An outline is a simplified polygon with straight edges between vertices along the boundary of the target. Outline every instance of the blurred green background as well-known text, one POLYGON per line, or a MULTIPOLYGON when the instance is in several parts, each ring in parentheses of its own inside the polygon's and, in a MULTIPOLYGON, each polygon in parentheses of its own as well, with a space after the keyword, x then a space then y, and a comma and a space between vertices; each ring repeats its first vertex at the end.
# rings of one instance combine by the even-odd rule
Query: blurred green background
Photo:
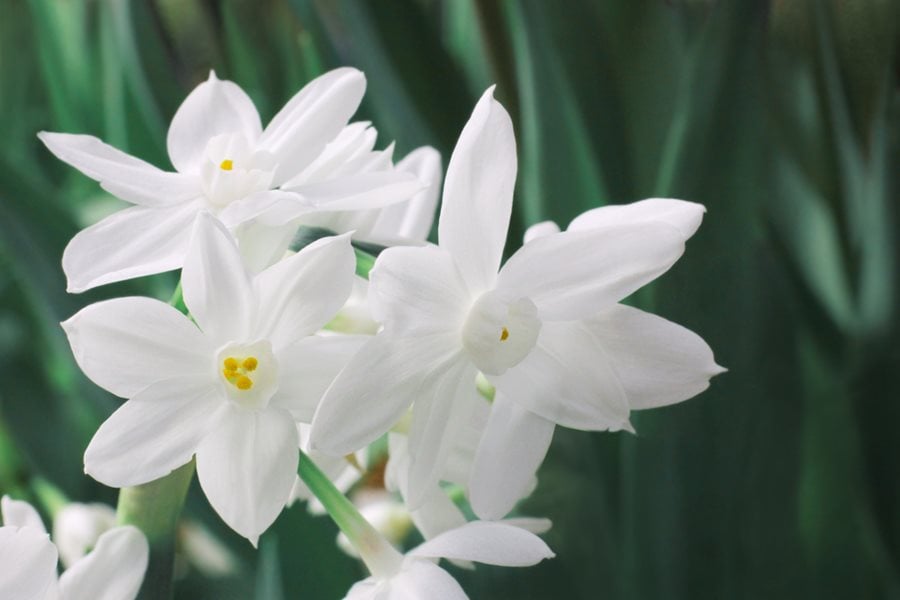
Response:
MULTIPOLYGON (((418 145, 434 145, 446 159, 477 97, 491 82, 515 120, 520 169, 510 251, 528 224, 550 218, 563 224, 586 208, 661 195, 705 203, 707 219, 673 270, 633 301, 703 335, 730 372, 715 379, 710 390, 690 402, 636 416, 637 436, 559 431, 535 493, 522 512, 552 518, 556 527, 546 537, 559 557, 532 569, 479 568, 475 573, 454 572, 472 598, 672 599, 741 598, 900 598, 900 312, 898 308, 899 3, 894 0, 823 1, 601 0, 390 0, 207 0, 0 0, 0 409, 0 492, 32 498, 34 482, 49 480, 73 500, 115 502, 116 494, 82 475, 81 456, 96 427, 119 403, 78 372, 58 323, 91 301, 129 294, 170 295, 175 280, 169 275, 108 286, 79 296, 67 296, 59 259, 67 240, 111 206, 97 185, 53 158, 34 137, 38 130, 89 133, 164 168, 167 122, 186 93, 212 69, 248 90, 266 121, 307 80, 337 65, 353 65, 365 71, 370 85, 359 117, 373 120, 383 146, 396 139, 399 157, 418 145)), ((192 490, 186 513, 218 535, 239 558, 238 571, 227 578, 207 578, 191 570, 176 586, 177 599, 339 598, 364 571, 334 546, 335 526, 297 506, 284 513, 256 551, 221 524, 197 489, 192 490)))

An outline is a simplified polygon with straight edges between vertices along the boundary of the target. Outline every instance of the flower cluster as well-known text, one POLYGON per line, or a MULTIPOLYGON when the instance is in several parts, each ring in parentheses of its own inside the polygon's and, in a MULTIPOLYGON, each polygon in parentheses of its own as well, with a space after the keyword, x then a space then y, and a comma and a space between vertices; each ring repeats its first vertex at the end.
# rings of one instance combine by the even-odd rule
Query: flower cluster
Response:
POLYGON ((236 84, 211 76, 188 96, 172 120, 167 141, 174 172, 164 171, 88 136, 44 132, 39 136, 52 152, 131 205, 79 233, 66 248, 62 263, 72 292, 126 279, 180 268, 185 313, 162 301, 134 296, 90 305, 63 323, 76 360, 90 380, 127 401, 99 428, 85 453, 85 471, 103 484, 121 488, 154 481, 195 459, 199 482, 212 507, 231 528, 254 544, 289 502, 301 499, 330 512, 373 575, 350 589, 347 598, 466 598, 460 586, 435 563, 442 557, 467 568, 474 562, 511 566, 529 566, 554 555, 537 535, 551 527, 545 519, 506 518, 533 489, 556 426, 595 431, 631 430, 629 412, 683 401, 704 390, 721 370, 702 338, 675 324, 620 302, 673 266, 702 220, 703 206, 665 198, 596 209, 577 217, 564 232, 550 222, 531 227, 522 246, 503 263, 518 164, 511 118, 488 89, 477 103, 449 161, 440 208, 437 245, 427 242, 441 187, 441 159, 432 148, 420 148, 394 165, 391 148, 375 151, 376 131, 366 122, 349 123, 366 89, 363 73, 343 67, 310 82, 263 128, 252 102, 236 84), (380 510, 366 512, 383 527, 373 528, 336 489, 362 499, 366 468, 385 473, 377 482, 380 510), (383 248, 365 280, 360 277, 358 241, 383 248), (403 556, 383 537, 399 543, 414 523, 427 541, 403 556), (296 233, 313 229, 334 234, 303 244, 296 233))

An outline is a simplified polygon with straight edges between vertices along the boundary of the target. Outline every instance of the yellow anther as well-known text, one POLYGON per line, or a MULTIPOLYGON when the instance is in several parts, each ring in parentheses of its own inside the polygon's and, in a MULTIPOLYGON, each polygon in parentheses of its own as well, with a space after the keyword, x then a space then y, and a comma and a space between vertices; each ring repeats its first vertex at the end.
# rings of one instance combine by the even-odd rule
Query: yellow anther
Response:
POLYGON ((239 364, 236 358, 232 357, 227 357, 223 362, 224 367, 228 371, 237 371, 239 364))
POLYGON ((242 367, 247 371, 253 371, 257 368, 258 364, 258 360, 254 357, 251 356, 244 359, 242 363, 242 367))
POLYGON ((251 388, 253 384, 252 380, 248 377, 242 375, 239 376, 234 384, 238 389, 243 390, 247 390, 251 388))
POLYGON ((505 341, 507 340, 509 336, 509 332, 507 328, 503 326, 500 337, 500 341, 505 341))
POLYGON ((222 170, 227 171, 231 171, 233 168, 233 161, 230 159, 224 159, 220 164, 221 171, 222 170))

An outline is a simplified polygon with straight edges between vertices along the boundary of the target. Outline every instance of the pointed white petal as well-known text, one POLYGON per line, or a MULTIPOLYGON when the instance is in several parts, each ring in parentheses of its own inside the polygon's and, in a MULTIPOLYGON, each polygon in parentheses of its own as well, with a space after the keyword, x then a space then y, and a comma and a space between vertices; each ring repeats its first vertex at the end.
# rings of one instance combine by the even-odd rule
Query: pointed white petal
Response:
POLYGON ((371 239, 400 239, 416 241, 425 241, 430 233, 434 219, 441 188, 442 165, 440 153, 433 148, 425 146, 415 149, 395 166, 396 171, 413 174, 426 187, 407 201, 385 207, 381 212, 370 234, 371 239))
POLYGON ((469 496, 473 511, 483 520, 499 520, 511 511, 517 502, 527 495, 533 486, 533 480, 549 448, 555 427, 554 423, 524 409, 498 392, 493 403, 491 414, 476 455, 469 485, 469 496))
POLYGON ((444 533, 424 543, 411 551, 408 555, 427 558, 442 558, 473 561, 492 565, 518 567, 534 565, 545 559, 555 556, 548 546, 537 536, 525 530, 503 522, 474 521, 458 528, 444 533))
POLYGON ((269 340, 276 352, 303 337, 312 334, 323 326, 340 310, 352 290, 355 273, 356 260, 348 235, 319 239, 292 256, 278 262, 256 276, 252 282, 258 302, 257 321, 252 329, 257 335, 269 340))
POLYGON ((354 335, 334 335, 330 336, 309 336, 283 349, 278 355, 279 365, 286 365, 279 373, 279 381, 278 390, 270 402, 289 410, 296 420, 305 423, 311 423, 316 409, 324 394, 337 375, 370 338, 370 336, 354 335))
POLYGON ((691 398, 707 388, 711 377, 725 371, 714 360, 712 351, 702 338, 688 329, 657 316, 623 305, 614 305, 585 322, 609 358, 623 386, 632 409, 645 409, 668 405, 691 398))
POLYGON ((498 277, 497 287, 513 294, 530 298, 538 308, 542 320, 574 320, 589 317, 604 307, 612 305, 668 270, 684 252, 684 238, 676 228, 661 222, 648 222, 581 231, 569 231, 534 239, 517 251, 504 266, 498 277))
POLYGON ((524 243, 528 243, 533 240, 536 239, 557 233, 560 231, 559 226, 554 221, 543 221, 529 227, 524 234, 524 243))
POLYGON ((246 340, 249 335, 253 310, 253 300, 251 282, 234 239, 221 222, 208 212, 202 212, 198 216, 182 272, 182 284, 184 300, 192 316, 206 336, 219 345, 236 340, 246 340))
POLYGON ((121 397, 129 398, 156 381, 177 376, 204 375, 210 372, 210 359, 215 349, 189 319, 172 306, 154 299, 139 297, 128 297, 108 300, 89 305, 61 324, 67 335, 76 361, 81 369, 94 383, 121 397))
MULTIPOLYGON (((469 600, 467 596, 457 581, 447 572, 430 561, 422 560, 412 560, 407 562, 402 571, 390 580, 390 587, 385 600, 457 600, 469 600)), ((381 600, 381 596, 376 596, 377 600, 381 600)))
POLYGON ((200 206, 196 201, 165 208, 132 207, 113 214, 78 233, 69 243, 63 253, 62 264, 68 280, 67 291, 77 293, 104 284, 172 270, 181 267, 186 253, 194 220, 200 206))
POLYGON ((198 171, 209 141, 217 135, 233 133, 242 134, 251 145, 259 138, 262 129, 258 113, 252 101, 242 89, 232 82, 219 80, 212 71, 208 80, 197 86, 185 99, 175 113, 168 130, 167 143, 169 156, 176 169, 183 173, 198 171))
POLYGON ((492 288, 504 248, 510 215, 517 168, 516 147, 511 120, 503 107, 493 99, 493 86, 483 94, 462 132, 449 162, 445 183, 439 223, 439 244, 453 255, 465 279, 473 291, 479 293, 492 288))
POLYGON ((271 407, 255 412, 232 407, 225 419, 206 438, 197 452, 197 470, 199 481, 210 503, 223 520, 238 533, 245 537, 255 546, 259 537, 274 521, 288 501, 296 477, 299 442, 296 426, 289 413, 281 409, 271 407))
POLYGON ((652 198, 624 205, 609 205, 590 210, 578 216, 570 224, 567 230, 582 230, 600 227, 634 224, 658 221, 666 223, 678 229, 685 240, 691 237, 699 227, 706 209, 700 204, 676 199, 652 198))
POLYGON ((365 76, 358 70, 351 68, 339 68, 326 73, 310 82, 285 105, 267 126, 259 142, 260 147, 274 154, 279 161, 273 182, 273 186, 278 186, 297 174, 320 154, 328 143, 334 139, 347 124, 362 99, 366 85, 365 76))
POLYGON ((0 508, 2 508, 2 526, 25 527, 30 527, 36 530, 46 533, 46 529, 40 516, 34 508, 28 502, 16 500, 4 495, 0 501, 0 508))
POLYGON ((409 508, 413 510, 420 508, 433 490, 437 488, 445 469, 449 455, 461 432, 471 416, 478 398, 478 393, 475 384, 476 369, 466 357, 461 356, 437 372, 432 372, 423 386, 413 407, 413 417, 409 439, 410 456, 409 487, 406 498, 409 508))
POLYGON ((160 478, 189 461, 208 432, 219 424, 225 402, 215 383, 194 377, 182 377, 159 382, 150 386, 125 403, 102 424, 91 441, 85 453, 85 471, 95 479, 112 487, 123 487, 141 484, 160 478))
POLYGON ((314 205, 316 211, 351 211, 376 209, 406 201, 422 189, 422 184, 414 175, 395 170, 356 174, 304 185, 287 190, 301 194, 306 200, 314 205))
POLYGON ((165 172, 150 164, 129 155, 92 136, 45 132, 37 135, 54 155, 100 183, 102 187, 110 193, 128 202, 151 207, 159 207, 177 204, 199 197, 203 192, 198 178, 186 174, 165 172))
POLYGON ((452 257, 442 248, 435 246, 403 247, 390 248, 382 252, 370 273, 369 302, 370 309, 376 320, 384 323, 386 329, 394 332, 421 331, 438 331, 457 332, 461 329, 468 309, 472 302, 470 295, 452 257))
POLYGON ((489 376, 490 380, 509 400, 542 417, 557 424, 580 430, 618 430, 628 427, 629 408, 625 392, 611 363, 588 330, 579 322, 550 322, 544 324, 537 345, 523 361, 500 376, 489 376))
POLYGON ((315 414, 310 435, 310 448, 335 456, 348 454, 364 447, 389 430, 403 415, 409 406, 418 398, 422 384, 428 374, 440 370, 461 351, 452 335, 444 334, 421 335, 414 338, 396 338, 382 332, 365 344, 338 376, 326 393, 315 414))
POLYGON ((242 224, 253 224, 257 223, 270 227, 280 227, 289 225, 302 216, 316 210, 314 204, 298 193, 279 190, 266 190, 235 201, 230 204, 219 213, 219 218, 228 228, 233 230, 242 224))
POLYGON ((93 551, 64 572, 60 579, 60 591, 64 600, 134 600, 137 596, 144 578, 149 556, 149 550, 146 538, 137 528, 131 526, 115 527, 101 535, 93 551))
POLYGON ((56 580, 57 550, 43 531, 29 527, 11 527, 0 527, 0 598, 28 600, 56 600, 56 580))

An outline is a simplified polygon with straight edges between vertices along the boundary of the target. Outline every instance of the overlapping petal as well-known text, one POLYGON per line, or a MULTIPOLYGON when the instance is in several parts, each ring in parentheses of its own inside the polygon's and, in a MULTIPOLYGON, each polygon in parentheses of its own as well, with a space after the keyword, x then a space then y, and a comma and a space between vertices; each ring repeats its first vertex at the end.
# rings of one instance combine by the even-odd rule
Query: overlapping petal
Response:
POLYGON ((379 215, 369 235, 372 239, 425 241, 429 235, 434 219, 441 187, 441 174, 442 170, 440 153, 432 147, 419 147, 395 165, 396 171, 413 174, 425 187, 406 202, 386 206, 379 215))
POLYGON ((0 500, 0 509, 2 509, 2 525, 16 527, 29 527, 41 532, 47 533, 42 520, 35 509, 27 502, 15 500, 5 495, 0 500))
POLYGON ((78 233, 68 244, 63 254, 62 263, 68 282, 68 291, 77 293, 104 284, 167 271, 181 267, 187 250, 193 223, 200 208, 199 201, 195 201, 163 208, 133 207, 117 212, 78 233))
POLYGON ((242 134, 249 143, 254 143, 260 136, 262 129, 258 113, 252 101, 242 89, 232 82, 220 80, 211 71, 208 80, 195 88, 184 100, 173 117, 167 134, 167 146, 170 159, 177 170, 183 173, 198 172, 209 141, 216 136, 233 133, 242 134))
POLYGON ((689 399, 708 388, 710 377, 725 371, 715 362, 711 348, 701 337, 686 328, 662 318, 625 305, 615 305, 597 314, 585 323, 609 359, 627 395, 631 409, 645 409, 663 406, 689 399))
POLYGON ((380 581, 374 578, 370 578, 354 585, 348 593, 344 600, 419 600, 423 599, 436 600, 469 600, 457 581, 448 573, 433 563, 423 560, 415 560, 406 565, 402 571, 388 581, 380 581))
POLYGON ((652 222, 664 222, 679 230, 685 240, 691 237, 699 227, 706 209, 700 204, 676 199, 660 198, 652 198, 624 205, 609 205, 590 210, 581 214, 570 223, 568 230, 573 231, 623 225, 631 225, 652 222))
POLYGON ((128 297, 109 300, 89 305, 61 324, 67 335, 76 361, 84 373, 99 386, 121 397, 130 397, 163 378, 193 375, 199 377, 210 373, 210 355, 215 349, 191 321, 170 305, 154 299, 139 297, 128 297))
POLYGON ((448 531, 422 544, 410 552, 408 556, 428 558, 443 558, 470 561, 493 565, 515 567, 531 566, 541 561, 555 556, 551 549, 536 535, 519 527, 501 522, 474 521, 453 530, 448 531))
POLYGON ((182 272, 182 283, 184 300, 194 319, 209 338, 219 345, 235 340, 248 341, 254 304, 250 279, 234 240, 221 222, 210 213, 204 212, 198 216, 182 272))
POLYGON ((42 530, 29 527, 0 526, 0 597, 12 599, 56 600, 58 596, 56 592, 56 580, 57 550, 48 537, 42 530))
POLYGON ((326 324, 341 308, 349 296, 353 286, 356 260, 348 235, 320 238, 296 254, 279 262, 257 275, 252 282, 258 302, 257 320, 253 327, 255 335, 268 339, 276 351, 289 345, 299 338, 312 334, 326 324))
POLYGON ((533 488, 533 479, 549 448, 555 427, 555 423, 528 411, 498 392, 493 403, 490 417, 476 455, 469 484, 469 497, 473 510, 482 520, 497 520, 502 518, 533 488))
POLYGON ((586 318, 603 308, 612 305, 668 270, 684 252, 684 238, 680 231, 663 222, 647 222, 579 231, 569 231, 534 239, 517 251, 505 264, 498 277, 497 286, 511 294, 530 298, 538 308, 541 319, 556 320, 572 320, 586 318))
POLYGON ((298 462, 298 434, 295 423, 287 411, 272 407, 253 412, 229 405, 229 412, 203 442, 197 452, 197 473, 201 486, 214 509, 230 527, 256 545, 259 535, 272 524, 287 502, 295 480, 298 462))
POLYGON ((149 548, 146 538, 137 528, 130 526, 113 528, 100 536, 93 550, 63 573, 59 581, 61 594, 64 600, 132 600, 136 598, 144 578, 149 558, 149 548))
POLYGON ((100 426, 85 452, 85 472, 104 484, 114 487, 123 487, 141 484, 157 479, 188 462, 197 450, 207 433, 220 427, 226 405, 221 398, 221 392, 210 378, 178 377, 155 383, 136 395, 124 404, 100 426))
POLYGON ((439 242, 455 259, 464 278, 474 293, 480 293, 493 287, 506 239, 517 168, 515 139, 510 118, 503 107, 493 99, 493 86, 483 94, 461 134, 450 160, 446 176, 439 223, 439 242))
POLYGON ((40 132, 38 137, 56 157, 74 167, 89 177, 99 182, 105 190, 123 200, 143 206, 154 207, 170 206, 192 200, 200 196, 202 191, 199 179, 187 174, 166 172, 146 162, 131 156, 111 146, 92 136, 75 134, 40 132))

